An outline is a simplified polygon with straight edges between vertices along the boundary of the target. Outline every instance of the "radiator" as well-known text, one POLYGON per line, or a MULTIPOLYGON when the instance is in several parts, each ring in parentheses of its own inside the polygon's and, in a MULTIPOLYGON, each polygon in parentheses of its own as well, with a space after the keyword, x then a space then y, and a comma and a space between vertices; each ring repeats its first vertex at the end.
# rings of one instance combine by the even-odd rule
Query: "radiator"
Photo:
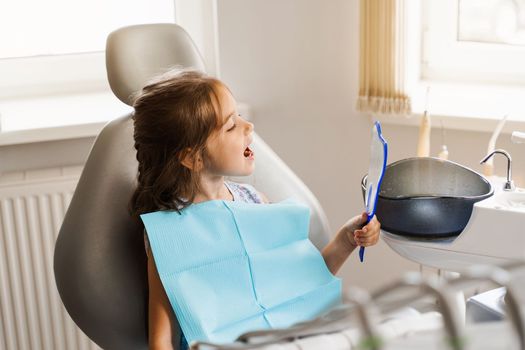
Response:
POLYGON ((81 167, 64 167, 60 168, 4 174, 0 177, 0 336, 0 349, 12 350, 39 349, 52 350, 99 349, 76 325, 69 316, 60 299, 54 278, 53 265, 53 255, 55 242, 66 210, 69 204, 81 171, 81 167))

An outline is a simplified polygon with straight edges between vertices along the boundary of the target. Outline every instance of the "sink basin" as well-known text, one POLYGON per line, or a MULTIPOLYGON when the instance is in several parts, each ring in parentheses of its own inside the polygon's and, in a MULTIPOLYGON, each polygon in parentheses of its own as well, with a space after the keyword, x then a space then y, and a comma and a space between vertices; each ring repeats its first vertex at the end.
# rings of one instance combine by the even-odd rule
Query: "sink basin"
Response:
POLYGON ((382 230, 382 239, 397 253, 408 259, 424 265, 447 270, 460 272, 473 265, 479 264, 500 265, 516 260, 525 260, 525 190, 517 189, 516 191, 508 192, 497 190, 491 197, 475 203, 469 220, 463 231, 456 237, 449 237, 436 240, 430 240, 421 238, 402 236, 382 230))
MULTIPOLYGON (((469 221, 474 203, 484 200, 493 194, 493 187, 485 177, 468 168, 453 162, 431 157, 418 157, 405 159, 389 164, 386 168, 377 201, 376 215, 382 226, 386 231, 400 235, 410 237, 430 239, 439 239, 456 236, 461 233, 469 221)), ((367 176, 361 182, 363 197, 365 192, 367 176)))

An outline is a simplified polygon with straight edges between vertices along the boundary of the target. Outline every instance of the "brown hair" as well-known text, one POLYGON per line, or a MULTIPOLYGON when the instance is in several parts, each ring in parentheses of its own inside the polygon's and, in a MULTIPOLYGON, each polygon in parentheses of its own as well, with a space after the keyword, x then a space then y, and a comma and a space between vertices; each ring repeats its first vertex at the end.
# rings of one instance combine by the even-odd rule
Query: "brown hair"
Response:
POLYGON ((219 102, 216 92, 217 88, 224 85, 218 80, 196 71, 181 71, 174 73, 173 71, 159 77, 144 87, 134 99, 134 146, 137 151, 138 169, 138 184, 129 204, 129 209, 132 216, 137 217, 141 214, 159 210, 179 210, 191 204, 199 190, 199 172, 191 170, 181 164, 181 160, 187 153, 193 160, 197 156, 207 159, 206 141, 213 131, 223 125, 214 104, 219 102))

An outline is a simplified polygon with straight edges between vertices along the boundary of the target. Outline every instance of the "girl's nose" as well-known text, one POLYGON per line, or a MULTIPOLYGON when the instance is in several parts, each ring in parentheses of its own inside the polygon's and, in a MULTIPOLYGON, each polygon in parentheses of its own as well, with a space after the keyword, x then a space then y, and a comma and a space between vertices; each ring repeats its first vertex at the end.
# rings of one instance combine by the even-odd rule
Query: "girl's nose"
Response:
POLYGON ((248 121, 246 121, 247 127, 246 125, 246 129, 249 131, 247 132, 253 132, 254 128, 254 124, 248 121))

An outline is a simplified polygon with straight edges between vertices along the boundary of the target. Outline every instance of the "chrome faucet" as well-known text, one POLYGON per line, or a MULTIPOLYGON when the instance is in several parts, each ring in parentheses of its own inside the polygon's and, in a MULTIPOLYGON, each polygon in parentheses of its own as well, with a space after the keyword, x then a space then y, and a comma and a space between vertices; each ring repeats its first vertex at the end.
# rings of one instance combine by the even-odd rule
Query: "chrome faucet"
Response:
POLYGON ((484 163, 489 159, 496 153, 504 155, 507 159, 507 180, 504 186, 503 190, 506 191, 513 191, 515 188, 515 186, 511 178, 512 178, 512 168, 511 170, 512 163, 512 159, 509 153, 506 151, 502 149, 497 149, 492 152, 485 157, 485 158, 480 161, 480 165, 484 163))

